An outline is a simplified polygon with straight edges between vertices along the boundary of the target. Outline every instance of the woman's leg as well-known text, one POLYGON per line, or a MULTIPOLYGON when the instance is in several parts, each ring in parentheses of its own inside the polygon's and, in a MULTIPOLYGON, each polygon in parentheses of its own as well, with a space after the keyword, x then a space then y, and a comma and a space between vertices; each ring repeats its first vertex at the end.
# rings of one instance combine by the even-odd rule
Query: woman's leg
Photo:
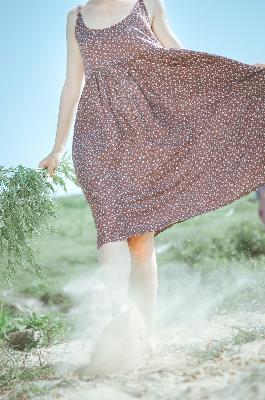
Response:
POLYGON ((98 249, 98 258, 100 265, 103 280, 111 303, 113 316, 117 313, 122 305, 128 302, 128 287, 130 271, 130 253, 129 255, 127 240, 123 241, 111 242, 105 244, 98 249))
POLYGON ((127 240, 108 243, 100 247, 98 251, 100 266, 104 283, 111 302, 113 318, 109 322, 98 337, 93 346, 90 353, 90 360, 86 372, 92 373, 111 372, 129 368, 135 368, 142 357, 150 348, 147 340, 146 329, 141 313, 134 304, 128 304, 129 297, 130 257, 127 240))
POLYGON ((131 270, 129 286, 129 294, 133 299, 140 312, 142 313, 148 331, 151 336, 155 331, 157 312, 157 290, 158 286, 157 277, 157 266, 154 242, 154 232, 149 232, 144 234, 138 235, 127 239, 131 261, 131 270))

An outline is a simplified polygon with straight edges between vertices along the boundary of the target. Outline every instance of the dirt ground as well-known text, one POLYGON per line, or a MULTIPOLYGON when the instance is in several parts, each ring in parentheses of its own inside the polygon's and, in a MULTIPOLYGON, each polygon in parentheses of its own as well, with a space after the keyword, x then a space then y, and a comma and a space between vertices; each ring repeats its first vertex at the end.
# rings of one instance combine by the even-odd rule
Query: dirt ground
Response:
MULTIPOLYGON (((88 362, 90 352, 94 342, 109 320, 109 311, 106 305, 102 284, 96 276, 71 282, 64 290, 76 297, 76 307, 71 310, 69 317, 75 319, 76 331, 71 340, 66 343, 53 346, 48 349, 46 355, 50 363, 55 364, 59 375, 49 381, 36 381, 31 384, 45 389, 37 398, 44 399, 121 400, 141 398, 146 400, 201 399, 256 400, 265 399, 265 313, 261 310, 226 311, 217 313, 212 312, 220 298, 220 294, 212 284, 208 287, 201 283, 198 273, 179 268, 176 273, 180 285, 173 284, 175 296, 174 300, 168 286, 168 274, 164 286, 162 277, 160 293, 160 314, 157 334, 150 354, 138 360, 136 366, 123 371, 95 375, 84 372, 80 374, 80 367, 88 362), (189 285, 183 285, 188 281, 189 285), (191 292, 196 293, 192 297, 191 292)), ((253 275, 244 276, 235 272, 230 286, 226 283, 226 296, 239 290, 254 279, 253 275)), ((116 347, 106 356, 118 359, 128 351, 128 346, 120 344, 120 349, 116 347)), ((121 332, 118 327, 117 335, 112 339, 113 343, 119 343, 121 332)), ((132 338, 138 332, 133 325, 134 332, 130 332, 132 338)), ((211 279, 216 281, 216 277, 211 279)))
POLYGON ((85 343, 77 340, 51 349, 49 355, 55 359, 57 364, 61 357, 60 373, 62 377, 49 382, 35 382, 36 385, 49 385, 49 394, 37 397, 43 399, 86 399, 93 400, 110 399, 117 400, 142 398, 143 399, 224 399, 265 399, 265 340, 251 337, 249 328, 244 331, 246 336, 242 340, 248 342, 236 344, 231 338, 235 332, 234 326, 265 326, 265 315, 261 314, 241 312, 237 314, 216 317, 211 319, 187 324, 183 323, 177 327, 160 330, 151 355, 142 360, 142 364, 136 368, 123 372, 99 375, 93 377, 76 374, 75 369, 84 359, 88 349, 85 343))

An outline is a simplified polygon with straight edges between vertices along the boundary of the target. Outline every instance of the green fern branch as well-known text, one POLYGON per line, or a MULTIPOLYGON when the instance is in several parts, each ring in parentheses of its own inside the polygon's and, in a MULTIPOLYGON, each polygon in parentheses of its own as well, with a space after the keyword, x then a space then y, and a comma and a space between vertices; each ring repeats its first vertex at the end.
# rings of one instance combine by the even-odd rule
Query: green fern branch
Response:
POLYGON ((60 186, 66 193, 67 191, 65 179, 69 179, 79 187, 74 171, 73 165, 69 157, 65 152, 60 164, 56 169, 56 174, 51 177, 46 169, 40 168, 34 169, 25 167, 20 164, 16 167, 12 167, 8 168, 0 167, 0 240, 1 264, 4 265, 4 279, 11 283, 16 274, 18 268, 23 268, 27 263, 32 267, 39 277, 41 272, 32 243, 45 227, 49 233, 53 233, 54 229, 50 221, 51 217, 56 217, 56 206, 52 197, 60 186))

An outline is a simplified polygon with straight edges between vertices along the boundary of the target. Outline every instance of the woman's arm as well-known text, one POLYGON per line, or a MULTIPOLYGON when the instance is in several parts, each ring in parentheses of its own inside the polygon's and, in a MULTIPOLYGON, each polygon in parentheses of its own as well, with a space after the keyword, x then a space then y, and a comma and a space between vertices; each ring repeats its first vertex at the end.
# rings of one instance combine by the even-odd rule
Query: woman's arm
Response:
POLYGON ((152 23, 152 29, 154 33, 163 46, 167 48, 175 48, 179 49, 184 47, 183 46, 179 39, 175 35, 172 30, 170 26, 167 18, 167 14, 165 5, 164 0, 145 0, 145 3, 150 15, 152 23))
POLYGON ((57 126, 55 140, 53 148, 50 154, 39 163, 39 168, 48 168, 50 175, 54 175, 56 167, 59 165, 61 157, 63 153, 69 133, 75 108, 80 96, 81 87, 84 75, 83 63, 78 44, 75 37, 75 25, 77 14, 77 9, 75 8, 67 14, 66 34, 67 46, 67 58, 66 75, 60 98, 58 118, 57 121, 57 126))

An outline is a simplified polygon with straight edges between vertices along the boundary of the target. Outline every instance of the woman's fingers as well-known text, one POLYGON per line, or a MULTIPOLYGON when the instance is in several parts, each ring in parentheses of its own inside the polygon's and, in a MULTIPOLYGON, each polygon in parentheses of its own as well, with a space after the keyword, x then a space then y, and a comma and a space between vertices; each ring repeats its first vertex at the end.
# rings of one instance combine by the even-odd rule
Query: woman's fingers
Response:
POLYGON ((39 162, 38 167, 39 168, 45 168, 46 167, 45 160, 43 160, 39 162))
POLYGON ((58 156, 52 154, 40 161, 38 167, 41 168, 47 168, 50 176, 54 176, 56 171, 57 166, 60 164, 60 160, 59 160, 58 156))
POLYGON ((51 176, 54 176, 56 171, 57 166, 59 165, 57 161, 58 160, 56 160, 52 158, 48 164, 48 170, 51 176))
POLYGON ((49 163, 48 169, 50 176, 53 176, 55 173, 55 169, 54 165, 50 165, 49 163))

